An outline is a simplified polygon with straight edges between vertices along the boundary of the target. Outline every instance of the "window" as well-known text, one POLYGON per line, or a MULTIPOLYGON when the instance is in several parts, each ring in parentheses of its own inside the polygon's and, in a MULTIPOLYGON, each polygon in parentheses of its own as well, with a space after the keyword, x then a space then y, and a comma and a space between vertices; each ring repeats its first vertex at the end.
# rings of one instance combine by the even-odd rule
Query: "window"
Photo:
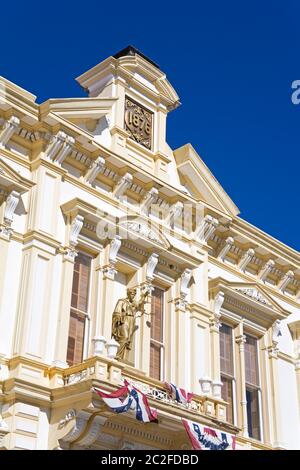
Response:
POLYGON ((88 311, 88 305, 89 289, 91 266, 91 258, 83 253, 79 253, 75 260, 73 279, 71 305, 69 331, 67 354, 67 361, 69 365, 73 365, 82 362, 83 358, 83 353, 85 329, 86 318, 88 311))
POLYGON ((250 437, 260 440, 260 418, 259 393, 260 389, 259 382, 258 363, 257 346, 257 339, 249 335, 246 335, 245 352, 245 366, 246 388, 248 431, 250 437))
POLYGON ((228 403, 227 410, 227 421, 233 424, 234 420, 234 405, 233 394, 234 376, 233 353, 232 328, 227 325, 223 324, 220 328, 220 362, 221 380, 223 384, 222 389, 222 398, 228 403))
POLYGON ((164 348, 163 339, 164 335, 163 326, 163 318, 164 290, 155 287, 152 293, 151 302, 151 314, 150 353, 150 376, 158 380, 162 380, 163 376, 163 358, 164 348))

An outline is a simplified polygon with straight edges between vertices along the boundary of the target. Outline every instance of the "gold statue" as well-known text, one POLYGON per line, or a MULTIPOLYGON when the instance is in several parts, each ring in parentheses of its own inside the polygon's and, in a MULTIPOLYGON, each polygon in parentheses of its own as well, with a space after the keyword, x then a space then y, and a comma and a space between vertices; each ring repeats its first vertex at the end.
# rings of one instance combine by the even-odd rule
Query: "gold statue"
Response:
POLYGON ((139 301, 135 301, 137 290, 135 289, 127 289, 127 297, 124 299, 120 299, 117 303, 112 318, 112 337, 120 344, 116 358, 118 360, 126 361, 129 350, 130 351, 134 333, 139 328, 136 324, 136 319, 139 311, 141 317, 145 312, 145 305, 147 302, 147 298, 149 294, 149 289, 146 289, 141 296, 139 301))

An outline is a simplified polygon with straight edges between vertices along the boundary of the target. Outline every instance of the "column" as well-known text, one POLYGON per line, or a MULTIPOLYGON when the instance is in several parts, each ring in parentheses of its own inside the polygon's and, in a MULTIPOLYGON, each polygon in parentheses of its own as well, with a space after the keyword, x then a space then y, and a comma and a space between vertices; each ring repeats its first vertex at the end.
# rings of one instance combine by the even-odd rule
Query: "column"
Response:
POLYGON ((224 300, 224 292, 219 292, 216 296, 214 300, 213 311, 214 311, 213 315, 210 320, 210 333, 211 355, 211 365, 212 387, 212 392, 214 397, 221 398, 221 385, 222 387, 220 372, 220 346, 219 329, 221 325, 220 320, 221 315, 220 311, 224 300))

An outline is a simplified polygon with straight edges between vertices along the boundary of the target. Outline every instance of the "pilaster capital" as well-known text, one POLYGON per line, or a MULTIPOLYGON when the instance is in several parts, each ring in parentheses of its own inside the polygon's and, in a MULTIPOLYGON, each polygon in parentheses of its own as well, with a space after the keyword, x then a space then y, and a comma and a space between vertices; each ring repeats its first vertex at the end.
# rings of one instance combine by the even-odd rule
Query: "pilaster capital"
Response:
POLYGON ((242 334, 238 336, 237 336, 235 340, 236 342, 239 346, 240 351, 244 350, 244 345, 246 342, 246 335, 242 334))
POLYGON ((115 265, 109 265, 102 268, 102 270, 104 279, 107 279, 114 280, 116 273, 117 275, 117 271, 114 266, 115 265))

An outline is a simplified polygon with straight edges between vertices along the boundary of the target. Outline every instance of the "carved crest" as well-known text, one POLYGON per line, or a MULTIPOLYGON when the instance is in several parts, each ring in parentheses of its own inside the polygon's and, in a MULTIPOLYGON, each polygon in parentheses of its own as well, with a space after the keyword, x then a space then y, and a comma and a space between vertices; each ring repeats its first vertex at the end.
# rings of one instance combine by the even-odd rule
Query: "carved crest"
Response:
POLYGON ((126 97, 125 102, 125 130, 129 132, 131 138, 140 144, 149 149, 151 149, 152 145, 152 124, 153 114, 140 105, 131 100, 126 97))

